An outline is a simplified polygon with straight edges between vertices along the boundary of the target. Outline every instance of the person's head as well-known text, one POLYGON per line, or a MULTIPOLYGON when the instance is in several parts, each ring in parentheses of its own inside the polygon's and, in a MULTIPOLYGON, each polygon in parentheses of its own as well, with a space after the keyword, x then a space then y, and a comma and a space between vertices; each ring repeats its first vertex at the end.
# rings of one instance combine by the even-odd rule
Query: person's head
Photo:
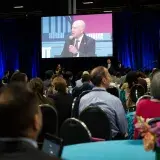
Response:
POLYGON ((22 137, 27 138, 36 139, 41 129, 42 123, 42 116, 37 101, 36 96, 30 89, 26 83, 22 83, 18 82, 19 83, 12 83, 6 86, 0 90, 0 128, 1 126, 0 136, 1 138, 6 137, 15 138, 22 137))
POLYGON ((14 73, 11 77, 10 81, 11 83, 14 82, 21 82, 24 83, 22 82, 27 83, 28 79, 27 75, 25 73, 19 72, 14 73))
POLYGON ((45 72, 45 79, 50 80, 52 78, 53 72, 52 70, 49 70, 45 72))
POLYGON ((61 65, 59 63, 57 66, 57 69, 60 69, 61 67, 61 65))
POLYGON ((160 100, 160 91, 159 93, 160 85, 160 72, 156 72, 158 73, 155 73, 152 79, 150 88, 151 92, 151 95, 156 99, 160 100))
POLYGON ((43 81, 39 78, 33 78, 29 83, 29 87, 31 88, 34 93, 39 93, 37 94, 43 95, 44 90, 44 86, 43 81))
POLYGON ((138 83, 137 73, 135 71, 131 71, 127 73, 126 78, 126 82, 127 82, 130 89, 131 89, 131 88, 133 85, 138 83))
POLYGON ((137 72, 137 77, 140 78, 147 78, 147 76, 145 75, 146 74, 140 71, 137 72))
POLYGON ((82 20, 79 20, 75 21, 72 25, 72 35, 74 38, 78 38, 82 36, 84 32, 85 28, 85 22, 82 20))
POLYGON ((92 70, 90 76, 91 74, 91 80, 94 86, 99 87, 108 88, 110 83, 111 79, 110 75, 107 69, 108 68, 102 67, 104 66, 101 66, 97 67, 92 70))
POLYGON ((111 64, 111 60, 109 59, 107 59, 107 64, 111 64))
POLYGON ((160 70, 158 68, 154 68, 152 71, 150 78, 152 81, 152 79, 156 73, 160 72, 160 70))
POLYGON ((82 77, 82 83, 86 82, 90 82, 91 78, 89 74, 83 74, 82 77))
POLYGON ((64 78, 57 76, 59 77, 54 78, 52 82, 52 85, 57 92, 62 93, 66 93, 67 84, 65 80, 66 79, 62 79, 64 78))

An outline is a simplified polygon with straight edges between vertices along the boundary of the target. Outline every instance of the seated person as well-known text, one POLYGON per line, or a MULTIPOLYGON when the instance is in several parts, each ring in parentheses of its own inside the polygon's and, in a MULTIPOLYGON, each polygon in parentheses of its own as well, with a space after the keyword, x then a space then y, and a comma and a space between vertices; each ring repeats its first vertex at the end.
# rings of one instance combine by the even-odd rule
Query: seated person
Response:
POLYGON ((0 124, 1 128, 0 135, 0 159, 3 160, 26 160, 30 159, 31 160, 55 160, 58 158, 52 157, 51 157, 45 153, 44 153, 39 150, 38 151, 38 146, 36 140, 42 126, 42 117, 40 109, 38 106, 38 102, 35 94, 28 88, 26 84, 19 83, 19 84, 12 83, 1 89, 0 100, 0 124))
POLYGON ((90 80, 90 75, 89 74, 85 74, 83 75, 82 76, 82 83, 83 83, 81 87, 75 87, 73 90, 72 95, 73 97, 77 97, 84 91, 88 90, 92 90, 93 86, 90 80))
POLYGON ((50 98, 44 96, 44 85, 43 81, 39 78, 34 78, 29 82, 29 86, 34 93, 36 94, 38 102, 39 102, 39 105, 44 104, 48 104, 52 106, 54 105, 54 103, 52 99, 48 99, 50 98))
POLYGON ((70 94, 67 93, 67 84, 65 80, 61 77, 57 77, 52 80, 53 93, 52 95, 50 91, 50 95, 47 95, 54 100, 54 103, 58 113, 58 120, 59 124, 58 128, 59 130, 62 124, 66 119, 71 117, 71 110, 72 106, 73 98, 70 94))
POLYGON ((94 86, 95 86, 92 90, 92 91, 82 97, 80 101, 79 108, 79 113, 80 113, 91 104, 94 104, 100 102, 105 104, 97 106, 99 107, 105 112, 109 119, 111 123, 112 137, 113 139, 124 138, 127 132, 127 121, 125 116, 125 112, 123 108, 122 104, 119 98, 116 97, 107 92, 106 90, 109 86, 110 80, 111 80, 110 75, 107 69, 107 68, 100 66, 92 70, 91 75, 91 80, 94 86))
POLYGON ((128 137, 129 139, 133 139, 134 131, 134 120, 136 108, 136 103, 139 98, 145 94, 145 92, 144 88, 140 85, 135 85, 131 88, 130 92, 127 102, 126 107, 127 105, 127 113, 126 115, 128 123, 128 137))
MULTIPOLYGON (((150 99, 141 99, 138 103, 136 109, 136 116, 140 116, 144 118, 144 119, 148 119, 153 118, 160 117, 160 94, 159 90, 160 86, 160 72, 156 72, 158 73, 155 73, 151 81, 151 94, 152 98, 150 99)), ((135 129, 134 133, 134 137, 136 140, 139 136, 139 133, 137 129, 135 129)), ((137 119, 135 116, 134 123, 135 124, 137 123, 137 119)))

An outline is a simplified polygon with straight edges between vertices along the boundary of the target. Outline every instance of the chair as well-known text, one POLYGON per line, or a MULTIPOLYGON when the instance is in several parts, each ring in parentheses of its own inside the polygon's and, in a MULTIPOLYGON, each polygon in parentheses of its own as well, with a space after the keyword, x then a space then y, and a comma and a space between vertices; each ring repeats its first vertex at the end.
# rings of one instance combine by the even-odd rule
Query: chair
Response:
POLYGON ((145 99, 151 99, 151 96, 149 95, 144 95, 142 96, 137 100, 136 105, 137 107, 137 103, 138 104, 140 100, 145 99))
POLYGON ((96 107, 96 105, 91 105, 82 111, 80 115, 79 119, 84 122, 90 131, 93 137, 101 138, 106 140, 110 140, 112 138, 111 133, 111 128, 110 121, 106 114, 101 108, 97 107, 99 105, 98 103, 96 107))
POLYGON ((76 98, 74 104, 73 106, 72 104, 72 117, 77 118, 79 117, 79 107, 80 99, 85 95, 91 91, 92 90, 86 90, 88 91, 84 91, 79 95, 80 96, 76 98))
POLYGON ((108 89, 107 87, 107 92, 108 92, 113 95, 119 98, 119 90, 115 87, 109 87, 108 89))
POLYGON ((75 103, 77 99, 77 97, 75 97, 72 104, 71 117, 71 118, 74 117, 74 113, 75 103))
POLYGON ((136 103, 138 99, 142 96, 144 96, 145 92, 145 90, 143 86, 139 84, 134 84, 136 85, 133 85, 130 91, 130 97, 133 102, 136 103))
POLYGON ((39 106, 41 110, 43 118, 43 125, 42 129, 38 138, 38 142, 40 143, 43 142, 45 134, 48 133, 53 135, 57 135, 58 133, 58 115, 56 109, 52 106, 47 104, 43 104, 39 106))
POLYGON ((78 144, 79 143, 91 142, 91 134, 90 132, 84 123, 74 118, 70 118, 66 120, 62 125, 60 131, 60 136, 63 140, 63 144, 66 145, 78 144))
POLYGON ((151 118, 153 119, 149 120, 148 124, 151 125, 156 124, 154 123, 160 122, 160 117, 155 117, 157 118, 151 118))

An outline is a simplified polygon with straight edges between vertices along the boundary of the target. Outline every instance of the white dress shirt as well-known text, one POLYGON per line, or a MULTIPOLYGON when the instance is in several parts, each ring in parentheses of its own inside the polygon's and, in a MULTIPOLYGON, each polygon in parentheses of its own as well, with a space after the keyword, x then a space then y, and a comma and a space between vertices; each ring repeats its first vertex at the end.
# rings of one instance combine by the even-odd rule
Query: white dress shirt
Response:
MULTIPOLYGON (((83 38, 84 34, 82 36, 77 39, 76 40, 75 38, 74 45, 75 47, 76 43, 77 40, 79 41, 78 44, 78 48, 77 49, 79 50, 80 45, 83 38)), ((78 53, 76 57, 79 57, 79 53, 78 53)))

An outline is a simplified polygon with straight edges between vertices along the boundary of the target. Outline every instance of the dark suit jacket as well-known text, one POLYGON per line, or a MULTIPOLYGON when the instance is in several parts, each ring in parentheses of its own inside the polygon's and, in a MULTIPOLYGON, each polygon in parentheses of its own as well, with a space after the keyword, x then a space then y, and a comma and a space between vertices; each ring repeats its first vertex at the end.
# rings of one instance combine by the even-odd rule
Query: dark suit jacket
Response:
POLYGON ((14 141, 10 142, 0 142, 0 160, 58 160, 58 158, 52 157, 51 157, 45 153, 44 153, 41 151, 33 147, 30 143, 26 142, 18 141, 14 141))
POLYGON ((67 94, 59 93, 54 94, 56 95, 49 95, 50 98, 53 98, 56 109, 58 113, 58 131, 60 131, 61 126, 65 120, 71 117, 71 112, 72 108, 73 98, 71 95, 67 94))
POLYGON ((72 95, 75 99, 75 97, 79 97, 79 96, 83 91, 92 90, 93 86, 94 85, 89 84, 91 83, 86 82, 85 81, 81 87, 75 87, 73 90, 72 95))
MULTIPOLYGON (((89 37, 84 34, 84 35, 81 42, 79 49, 79 57, 93 57, 97 56, 95 54, 95 40, 93 38, 89 37)), ((62 57, 73 57, 73 54, 69 52, 69 45, 73 45, 75 41, 75 39, 71 40, 70 41, 68 37, 67 39, 64 46, 63 50, 61 54, 62 57)))
MULTIPOLYGON (((108 70, 111 75, 114 75, 115 74, 115 70, 112 64, 111 64, 110 68, 108 70)), ((108 69, 108 65, 107 63, 107 67, 108 69)))

